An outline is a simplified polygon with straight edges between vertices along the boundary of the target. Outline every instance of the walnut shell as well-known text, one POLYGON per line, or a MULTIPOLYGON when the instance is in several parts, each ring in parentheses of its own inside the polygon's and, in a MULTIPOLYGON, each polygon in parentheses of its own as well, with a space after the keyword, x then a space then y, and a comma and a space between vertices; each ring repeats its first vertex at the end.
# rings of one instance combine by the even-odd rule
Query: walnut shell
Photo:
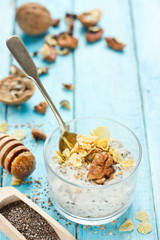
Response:
POLYGON ((24 77, 19 77, 11 75, 8 76, 0 81, 0 102, 2 102, 9 105, 16 105, 21 104, 27 101, 33 94, 35 90, 35 87, 33 83, 28 79, 24 77))
POLYGON ((17 9, 16 14, 16 19, 21 29, 26 33, 30 35, 40 35, 47 31, 47 29, 51 26, 52 22, 52 20, 51 16, 49 12, 45 7, 38 3, 27 3, 22 5, 17 9))

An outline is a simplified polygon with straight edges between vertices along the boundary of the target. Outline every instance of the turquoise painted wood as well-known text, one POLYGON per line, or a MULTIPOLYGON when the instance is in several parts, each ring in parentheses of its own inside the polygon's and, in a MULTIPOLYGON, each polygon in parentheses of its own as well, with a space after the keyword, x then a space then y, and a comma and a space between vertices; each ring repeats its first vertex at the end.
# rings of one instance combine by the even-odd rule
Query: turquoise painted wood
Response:
MULTIPOLYGON (((24 141, 25 145, 34 152, 37 160, 37 166, 35 171, 32 175, 33 184, 29 185, 25 184, 16 188, 24 193, 28 193, 31 198, 35 198, 35 187, 40 193, 40 201, 44 201, 45 210, 53 217, 69 230, 79 240, 98 240, 111 239, 118 240, 122 239, 127 240, 134 239, 159 240, 160 212, 159 201, 160 197, 159 180, 159 172, 160 166, 159 157, 160 153, 159 149, 160 139, 158 132, 160 126, 159 119, 159 107, 160 97, 158 93, 160 89, 159 76, 159 54, 160 30, 158 29, 160 4, 159 0, 155 0, 151 1, 147 0, 125 0, 121 1, 117 0, 65 0, 48 0, 44 2, 43 0, 34 1, 44 4, 50 11, 53 17, 64 17, 65 12, 72 12, 79 13, 97 7, 102 8, 104 14, 99 24, 105 31, 104 36, 117 36, 127 45, 123 53, 119 53, 115 52, 107 47, 104 40, 91 44, 86 43, 83 30, 80 24, 76 22, 75 35, 79 40, 79 45, 74 53, 64 57, 59 56, 55 63, 50 65, 49 75, 40 78, 66 121, 75 117, 94 116, 100 116, 109 117, 121 121, 133 130, 137 135, 141 142, 143 150, 143 157, 137 184, 135 201, 128 211, 114 223, 104 225, 105 229, 101 230, 99 226, 92 227, 88 226, 85 230, 82 225, 68 224, 68 220, 60 218, 52 207, 48 210, 48 194, 44 189, 48 189, 42 153, 43 143, 39 142, 37 147, 31 136, 31 130, 30 126, 38 127, 46 132, 47 136, 57 124, 52 112, 48 109, 46 115, 42 116, 33 111, 34 105, 40 102, 43 98, 37 89, 33 97, 19 109, 16 107, 7 107, 1 104, 0 107, 0 121, 6 120, 10 126, 8 132, 10 133, 18 127, 24 129, 28 135, 24 141), (131 218, 136 228, 139 222, 135 219, 136 213, 140 210, 144 210, 148 212, 153 229, 151 233, 145 236, 139 234, 136 229, 129 233, 120 233, 118 230, 120 226, 126 219, 131 218), (70 101, 72 106, 71 111, 64 110, 60 108, 59 103, 61 99, 66 99, 70 101), (75 92, 67 92, 62 89, 62 83, 73 83, 75 86, 75 92), (42 183, 42 188, 38 188, 34 180, 40 179, 42 183), (23 127, 20 126, 24 123, 23 127)), ((10 0, 3 0, 3 7, 0 11, 2 22, 7 22, 7 27, 1 27, 0 43, 1 49, 0 63, 4 70, 0 72, 0 78, 5 77, 8 73, 10 63, 16 63, 11 58, 5 46, 5 39, 14 32, 22 38, 31 54, 42 46, 44 36, 38 37, 30 37, 24 34, 14 22, 15 6, 10 5, 10 0)), ((10 186, 11 177, 7 173, 3 172, 4 177, 0 181, 1 186, 10 186)), ((37 66, 49 65, 39 57, 33 57, 37 66)), ((64 31, 66 27, 63 21, 59 28, 48 30, 53 33, 64 31)), ((16 6, 29 1, 25 0, 14 1, 16 6)), ((5 240, 4 235, 0 233, 0 239, 5 240)))

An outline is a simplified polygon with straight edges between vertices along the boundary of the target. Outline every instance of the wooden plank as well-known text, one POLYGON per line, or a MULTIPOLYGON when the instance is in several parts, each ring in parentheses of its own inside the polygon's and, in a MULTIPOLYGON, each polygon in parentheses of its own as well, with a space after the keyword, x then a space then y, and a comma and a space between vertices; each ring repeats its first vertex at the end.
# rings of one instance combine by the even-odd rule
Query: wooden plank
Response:
POLYGON ((143 149, 143 157, 140 169, 136 190, 135 199, 131 208, 121 217, 116 222, 116 224, 109 224, 105 225, 106 230, 98 231, 96 227, 88 228, 84 231, 81 225, 78 230, 78 239, 102 239, 100 240, 107 239, 143 239, 144 237, 135 230, 131 233, 120 233, 118 230, 120 226, 127 218, 131 218, 136 227, 139 223, 134 219, 139 210, 144 210, 148 212, 153 229, 151 233, 145 236, 145 239, 157 239, 155 216, 152 192, 152 185, 150 179, 149 157, 147 153, 147 148, 145 138, 145 134, 143 122, 143 117, 141 105, 141 100, 139 90, 137 70, 132 29, 132 24, 130 16, 130 11, 128 1, 109 0, 107 1, 101 0, 97 2, 96 0, 90 0, 86 1, 82 0, 80 1, 75 1, 75 12, 78 13, 98 7, 103 9, 104 14, 100 22, 100 26, 104 28, 105 32, 104 36, 117 36, 127 45, 123 53, 117 53, 107 47, 104 40, 102 40, 97 43, 91 44, 87 44, 84 38, 81 26, 77 22, 77 29, 76 33, 80 42, 79 47, 75 53, 76 90, 75 95, 76 99, 75 101, 76 117, 93 116, 100 116, 112 118, 121 121, 133 130, 139 138, 143 149), (112 236, 108 233, 112 231, 112 236))
MULTIPOLYGON (((75 224, 73 223, 69 224, 68 220, 64 219, 55 211, 54 207, 48 207, 48 185, 46 177, 46 173, 44 165, 43 154, 43 143, 39 141, 36 148, 35 143, 31 135, 31 127, 36 127, 42 129, 48 136, 58 125, 54 116, 50 109, 48 109, 46 114, 43 116, 39 114, 34 111, 34 106, 44 99, 37 88, 34 95, 28 102, 22 105, 20 109, 15 106, 10 106, 8 109, 8 123, 12 126, 8 129, 10 133, 18 128, 25 130, 27 135, 24 143, 34 154, 36 156, 37 164, 35 172, 25 181, 34 181, 31 185, 25 184, 16 188, 23 193, 27 193, 32 198, 39 197, 38 205, 41 207, 75 236, 75 224), (36 180, 41 180, 42 186, 40 189, 38 184, 34 182, 36 180), (23 128, 20 124, 24 124, 23 128), (38 196, 37 193, 41 193, 38 196)), ((43 83, 65 121, 69 120, 73 118, 73 110, 69 111, 61 108, 59 102, 64 99, 70 100, 71 108, 73 104, 73 93, 65 91, 62 87, 62 83, 73 83, 72 52, 70 55, 62 57, 58 56, 56 62, 52 64, 48 64, 44 61, 43 61, 41 56, 35 57, 34 60, 37 66, 50 66, 49 73, 45 76, 41 78, 43 83)), ((57 0, 53 2, 49 1, 43 2, 45 1, 41 0, 33 2, 38 2, 46 6, 49 10, 54 18, 61 17, 59 18, 64 18, 64 16, 67 11, 71 11, 71 5, 72 5, 70 0, 65 1, 61 0, 62 1, 57 0)), ((16 24, 16 34, 20 36, 26 45, 27 48, 31 54, 34 52, 39 50, 43 44, 44 39, 44 35, 39 37, 30 37, 23 33, 16 24)), ((48 33, 55 34, 66 30, 66 25, 63 19, 60 25, 57 29, 53 28, 49 29, 48 33)), ((11 177, 6 174, 4 178, 3 185, 5 186, 9 186, 11 181, 11 177)), ((18 6, 29 1, 24 0, 22 1, 18 1, 18 6)), ((15 64, 17 63, 14 61, 12 62, 15 64)))
MULTIPOLYGON (((0 75, 0 79, 1 79, 7 76, 9 72, 10 59, 10 55, 6 46, 5 41, 10 34, 11 36, 13 29, 14 10, 15 7, 13 3, 12 4, 10 0, 5 0, 7 1, 2 1, 1 4, 0 16, 1 20, 0 24, 1 24, 0 44, 1 48, 0 63, 1 68, 0 75), (6 23, 5 27, 4 28, 4 23, 6 23)), ((6 111, 6 105, 0 103, 0 123, 7 120, 6 111)), ((3 181, 3 177, 2 179, 1 176, 3 176, 3 171, 1 167, 0 166, 0 187, 3 181)), ((5 238, 3 234, 0 231, 0 239, 2 239, 4 240, 9 238, 5 238)))
MULTIPOLYGON (((145 122, 147 130, 146 135, 148 143, 148 149, 150 158, 151 172, 151 176, 153 184, 153 189, 155 205, 155 209, 157 217, 157 225, 160 226, 160 204, 159 206, 160 192, 157 188, 158 188, 160 180, 159 172, 160 166, 159 155, 160 157, 160 147, 159 149, 160 141, 159 131, 160 127, 159 114, 160 106, 159 108, 160 97, 159 93, 160 85, 159 77, 160 73, 159 65, 160 59, 159 50, 160 32, 159 25, 160 17, 159 13, 160 9, 160 2, 157 0, 150 1, 148 0, 146 1, 143 0, 139 1, 130 1, 131 3, 133 18, 133 23, 135 26, 135 40, 137 51, 137 55, 139 70, 140 91, 141 91, 144 107, 145 122)), ((160 231, 159 227, 157 227, 159 233, 160 238, 160 231)))

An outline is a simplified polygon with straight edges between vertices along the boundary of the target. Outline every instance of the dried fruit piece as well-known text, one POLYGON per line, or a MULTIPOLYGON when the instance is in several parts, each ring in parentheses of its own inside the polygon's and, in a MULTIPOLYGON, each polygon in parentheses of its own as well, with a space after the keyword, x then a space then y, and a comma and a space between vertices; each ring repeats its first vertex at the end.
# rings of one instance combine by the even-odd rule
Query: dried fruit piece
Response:
POLYGON ((105 38, 106 42, 107 42, 108 46, 116 51, 120 51, 123 50, 123 49, 126 45, 118 40, 118 38, 105 38))
POLYGON ((138 226, 138 231, 143 234, 146 234, 152 231, 152 228, 151 224, 150 224, 147 222, 141 222, 138 226))
POLYGON ((26 132, 23 130, 15 130, 11 135, 12 137, 20 141, 21 140, 23 140, 26 136, 26 132))
POLYGON ((27 3, 22 5, 17 9, 16 14, 16 20, 17 20, 19 25, 23 31, 30 35, 39 35, 45 32, 50 27, 52 23, 52 19, 50 14, 48 10, 45 7, 38 3, 27 3))
POLYGON ((104 126, 100 126, 96 128, 92 131, 94 132, 90 134, 93 136, 96 136, 100 139, 105 138, 110 139, 110 133, 107 127, 104 126))
POLYGON ((44 141, 46 140, 46 135, 41 131, 37 129, 32 129, 32 135, 35 140, 40 139, 44 141))
POLYGON ((20 154, 12 161, 11 166, 11 174, 15 176, 16 178, 23 179, 27 177, 34 171, 35 167, 35 158, 32 153, 28 151, 29 152, 23 152, 20 154))
POLYGON ((2 102, 9 105, 17 105, 25 102, 33 95, 35 88, 33 83, 29 79, 20 77, 16 77, 12 75, 9 76, 5 78, 0 81, 0 102, 2 102))
POLYGON ((49 33, 45 38, 45 44, 46 42, 49 46, 53 46, 57 45, 57 41, 55 37, 50 35, 49 33))
POLYGON ((60 55, 68 55, 70 52, 68 48, 64 48, 62 49, 57 49, 57 53, 60 55))
POLYGON ((46 113, 47 105, 47 104, 44 100, 42 103, 41 101, 38 105, 34 106, 34 109, 38 112, 42 114, 45 114, 46 113))
POLYGON ((8 127, 7 122, 5 121, 1 123, 0 126, 0 133, 3 133, 7 131, 8 127))
POLYGON ((135 228, 131 220, 129 219, 125 221, 120 227, 119 231, 131 231, 135 228))
POLYGON ((62 100, 60 103, 60 104, 62 107, 67 109, 70 110, 71 106, 70 108, 70 104, 69 101, 65 100, 62 100))
POLYGON ((88 42, 95 42, 101 39, 101 38, 103 34, 103 29, 101 28, 97 31, 89 31, 85 33, 85 37, 88 42))
POLYGON ((148 214, 144 211, 139 211, 136 216, 136 219, 141 221, 144 222, 149 222, 149 218, 148 214))
POLYGON ((72 91, 74 88, 73 84, 62 84, 65 89, 70 90, 72 91))
POLYGON ((77 16, 77 17, 84 26, 87 27, 96 25, 99 21, 102 15, 102 13, 101 9, 93 9, 95 10, 88 11, 81 14, 77 16))
POLYGON ((52 23, 50 24, 54 27, 57 27, 59 25, 60 21, 59 17, 58 19, 52 19, 52 23))
POLYGON ((114 171, 112 167, 111 166, 113 163, 113 159, 109 153, 105 152, 100 152, 102 153, 95 153, 94 156, 93 160, 90 166, 88 176, 88 180, 99 179, 101 179, 106 176, 106 177, 110 177, 110 176, 114 171))
POLYGON ((46 74, 47 72, 48 74, 49 67, 38 67, 37 70, 39 76, 42 75, 46 74))
POLYGON ((121 166, 125 168, 128 168, 134 165, 134 160, 132 159, 127 159, 129 160, 124 160, 120 162, 121 166))
POLYGON ((31 152, 19 141, 15 140, 15 139, 4 134, 0 134, 0 165, 17 178, 22 179, 29 176, 33 171, 35 167, 35 159, 31 152))
POLYGON ((40 51, 42 54, 44 59, 49 62, 53 62, 56 58, 57 57, 57 53, 56 49, 52 46, 47 45, 49 44, 44 43, 44 44, 40 51))
POLYGON ((57 40, 57 44, 61 47, 75 49, 77 47, 78 43, 78 39, 72 36, 67 33, 63 33, 59 35, 57 40))

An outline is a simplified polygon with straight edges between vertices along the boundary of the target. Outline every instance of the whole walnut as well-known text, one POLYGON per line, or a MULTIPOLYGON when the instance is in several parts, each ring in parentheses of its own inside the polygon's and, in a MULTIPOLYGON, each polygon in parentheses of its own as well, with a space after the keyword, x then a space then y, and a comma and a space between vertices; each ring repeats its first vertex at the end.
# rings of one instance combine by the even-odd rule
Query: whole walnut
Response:
POLYGON ((49 12, 45 7, 38 3, 27 3, 22 5, 17 9, 16 14, 16 19, 21 29, 26 33, 30 35, 38 35, 42 34, 47 31, 47 29, 51 26, 52 22, 52 20, 51 16, 49 12))

